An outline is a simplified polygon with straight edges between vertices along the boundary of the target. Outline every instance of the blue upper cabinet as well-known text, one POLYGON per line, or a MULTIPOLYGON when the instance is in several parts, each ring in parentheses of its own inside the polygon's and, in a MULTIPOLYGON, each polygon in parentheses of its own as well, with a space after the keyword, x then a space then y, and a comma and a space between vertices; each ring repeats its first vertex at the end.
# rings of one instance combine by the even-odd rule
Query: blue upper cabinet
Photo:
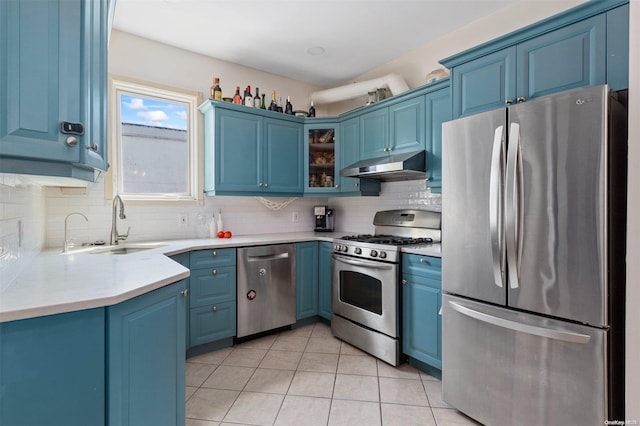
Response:
POLYGON ((389 118, 390 142, 386 149, 389 154, 396 154, 405 152, 416 151, 425 149, 425 103, 424 96, 418 96, 389 106, 389 118))
POLYGON ((427 187, 430 187, 433 192, 440 192, 442 184, 442 171, 441 167, 442 157, 442 123, 451 120, 452 116, 450 91, 449 86, 441 89, 425 94, 425 101, 426 131, 428 144, 427 149, 427 187))
POLYGON ((389 137, 388 108, 381 108, 362 114, 359 119, 360 121, 360 128, 359 159, 361 160, 388 155, 387 149, 389 145, 389 137))
POLYGON ((265 118, 265 137, 263 185, 265 190, 271 193, 278 193, 301 194, 303 190, 303 152, 302 137, 303 127, 301 123, 285 121, 269 118, 265 118))
POLYGON ((455 117, 474 114, 483 111, 503 106, 507 100, 515 98, 516 88, 516 51, 515 47, 507 48, 453 68, 451 75, 453 113, 455 117))
POLYGON ((108 14, 113 2, 108 0, 10 0, 0 2, 0 117, 0 172, 70 177, 94 181, 94 169, 107 170, 106 105, 108 14), (61 131, 62 122, 81 123, 83 128, 82 134, 66 134, 61 131))
POLYGON ((339 169, 345 165, 341 160, 341 153, 339 147, 342 142, 340 136, 340 126, 334 121, 329 121, 326 119, 314 119, 314 124, 305 124, 304 128, 305 150, 304 158, 305 176, 305 185, 304 192, 315 195, 324 194, 328 194, 340 192, 340 182, 339 169))
MULTIPOLYGON (((354 117, 342 122, 340 126, 340 151, 343 167, 346 167, 358 161, 359 159, 359 140, 360 126, 358 117, 354 117)), ((340 192, 356 192, 359 190, 360 180, 356 178, 343 177, 341 175, 339 180, 340 192)))
POLYGON ((207 101, 199 107, 204 116, 205 146, 204 162, 205 176, 204 190, 207 195, 262 195, 277 194, 281 196, 300 196, 303 191, 303 119, 296 117, 286 116, 275 118, 269 116, 275 113, 258 111, 243 111, 246 107, 225 104, 214 101, 207 101))
POLYGON ((607 82, 613 90, 628 89, 629 73, 629 5, 627 4, 607 12, 607 82))
POLYGON ((609 83, 614 90, 628 88, 628 1, 621 0, 587 2, 570 10, 441 61, 443 65, 451 69, 453 118, 475 113, 573 88, 609 83))
POLYGON ((579 87, 604 84, 606 80, 606 18, 603 14, 565 27, 517 45, 517 92, 516 102, 561 91, 579 87))

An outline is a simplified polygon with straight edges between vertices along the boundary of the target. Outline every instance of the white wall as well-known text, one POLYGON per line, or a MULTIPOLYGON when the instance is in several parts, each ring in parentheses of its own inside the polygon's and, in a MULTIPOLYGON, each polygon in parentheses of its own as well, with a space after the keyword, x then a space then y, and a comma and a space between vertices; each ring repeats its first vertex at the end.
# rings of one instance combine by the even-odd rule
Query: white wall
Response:
POLYGON ((640 81, 640 0, 632 0, 630 4, 630 74, 629 121, 628 182, 627 282, 626 317, 626 418, 640 422, 640 365, 638 361, 640 354, 640 321, 638 315, 638 307, 640 303, 640 187, 640 168, 632 166, 640 163, 640 123, 637 119, 640 115, 640 81))

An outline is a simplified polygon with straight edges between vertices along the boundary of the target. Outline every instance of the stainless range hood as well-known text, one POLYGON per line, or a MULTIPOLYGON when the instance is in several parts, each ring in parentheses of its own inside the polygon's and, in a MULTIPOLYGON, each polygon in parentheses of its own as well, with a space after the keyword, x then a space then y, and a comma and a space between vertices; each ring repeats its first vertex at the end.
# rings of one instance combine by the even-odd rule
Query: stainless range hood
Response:
POLYGON ((363 160, 346 167, 340 171, 340 176, 371 179, 383 181, 415 180, 426 178, 426 150, 413 152, 363 160))

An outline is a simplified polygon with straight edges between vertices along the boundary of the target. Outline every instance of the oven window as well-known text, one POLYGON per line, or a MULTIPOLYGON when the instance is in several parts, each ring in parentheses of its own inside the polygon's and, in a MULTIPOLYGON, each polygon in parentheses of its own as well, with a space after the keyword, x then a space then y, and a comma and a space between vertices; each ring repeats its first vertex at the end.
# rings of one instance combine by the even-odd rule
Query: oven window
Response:
POLYGON ((381 315, 382 313, 382 282, 369 275, 351 271, 340 271, 340 300, 345 303, 381 315))

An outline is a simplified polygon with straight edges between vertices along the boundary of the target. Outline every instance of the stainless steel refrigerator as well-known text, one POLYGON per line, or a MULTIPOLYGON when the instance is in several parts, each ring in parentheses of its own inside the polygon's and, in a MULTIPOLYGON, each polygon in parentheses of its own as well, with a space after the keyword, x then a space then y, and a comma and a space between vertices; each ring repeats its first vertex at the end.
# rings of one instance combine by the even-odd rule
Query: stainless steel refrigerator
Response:
POLYGON ((564 92, 443 124, 442 209, 442 324, 442 389, 444 401, 486 425, 603 425, 605 420, 623 420, 623 406, 625 230, 626 226, 626 109, 620 101, 621 93, 611 93, 606 85, 564 92))

